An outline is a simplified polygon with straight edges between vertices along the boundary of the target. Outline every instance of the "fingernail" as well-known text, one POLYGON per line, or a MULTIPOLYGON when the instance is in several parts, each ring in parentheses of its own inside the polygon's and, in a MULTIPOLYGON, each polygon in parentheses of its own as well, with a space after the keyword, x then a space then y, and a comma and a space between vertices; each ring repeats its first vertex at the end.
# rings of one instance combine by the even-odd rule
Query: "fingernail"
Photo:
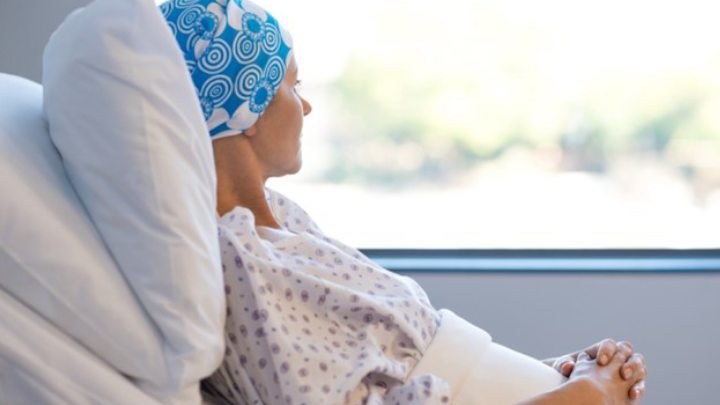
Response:
POLYGON ((641 394, 641 393, 640 389, 636 388, 635 390, 636 398, 639 398, 641 394))
POLYGON ((600 363, 601 365, 605 365, 607 362, 607 357, 606 355, 602 355, 600 359, 600 363))
POLYGON ((625 371, 625 378, 627 379, 631 378, 633 373, 632 370, 629 369, 625 371))

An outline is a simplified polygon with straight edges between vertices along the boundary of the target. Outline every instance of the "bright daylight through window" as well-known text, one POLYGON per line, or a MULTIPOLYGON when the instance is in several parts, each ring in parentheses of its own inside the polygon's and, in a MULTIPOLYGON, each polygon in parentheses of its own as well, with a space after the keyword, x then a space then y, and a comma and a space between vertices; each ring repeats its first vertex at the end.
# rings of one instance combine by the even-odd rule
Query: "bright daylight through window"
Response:
POLYGON ((269 186, 293 198, 306 208, 325 232, 353 246, 371 248, 720 248, 720 44, 719 3, 700 0, 667 1, 529 0, 386 0, 357 3, 344 0, 255 0, 269 10, 293 34, 303 94, 314 106, 306 120, 303 139, 303 168, 298 175, 268 181, 269 186))

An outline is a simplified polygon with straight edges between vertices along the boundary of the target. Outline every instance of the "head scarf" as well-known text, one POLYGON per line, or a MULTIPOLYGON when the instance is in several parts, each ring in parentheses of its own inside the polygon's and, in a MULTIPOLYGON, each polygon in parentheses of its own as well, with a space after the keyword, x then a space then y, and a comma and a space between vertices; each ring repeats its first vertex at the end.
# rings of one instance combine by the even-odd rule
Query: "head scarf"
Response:
POLYGON ((284 78, 292 53, 292 38, 279 24, 273 16, 257 5, 247 0, 170 0, 159 6, 182 51, 200 102, 211 138, 215 139, 238 134, 253 125, 267 108, 284 78))

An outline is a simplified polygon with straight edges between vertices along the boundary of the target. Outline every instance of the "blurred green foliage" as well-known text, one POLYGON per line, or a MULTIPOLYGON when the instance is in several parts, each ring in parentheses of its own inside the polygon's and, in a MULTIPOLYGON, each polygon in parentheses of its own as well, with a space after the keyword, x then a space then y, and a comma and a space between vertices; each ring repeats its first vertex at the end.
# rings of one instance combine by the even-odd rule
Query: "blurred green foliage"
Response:
POLYGON ((553 48, 554 37, 538 27, 470 2, 467 10, 440 15, 431 7, 416 7, 410 12, 403 6, 388 5, 376 22, 368 22, 368 46, 353 53, 341 74, 330 86, 340 104, 340 113, 333 119, 331 142, 336 152, 325 176, 327 180, 396 186, 422 181, 445 181, 485 161, 495 158, 514 145, 521 144, 531 147, 559 146, 563 153, 565 169, 601 172, 608 170, 614 154, 638 151, 666 159, 676 140, 709 140, 720 146, 720 54, 706 64, 692 69, 622 70, 623 60, 608 64, 609 68, 565 81, 562 59, 553 48))

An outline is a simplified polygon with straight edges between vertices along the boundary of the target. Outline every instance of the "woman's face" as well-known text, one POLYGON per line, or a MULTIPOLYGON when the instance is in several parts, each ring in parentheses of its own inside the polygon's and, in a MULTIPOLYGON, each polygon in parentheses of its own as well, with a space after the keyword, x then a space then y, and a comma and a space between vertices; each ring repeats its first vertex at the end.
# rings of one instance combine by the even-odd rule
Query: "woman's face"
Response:
POLYGON ((273 99, 267 109, 254 126, 245 131, 264 171, 265 177, 277 177, 298 172, 302 165, 301 142, 303 122, 303 117, 309 114, 312 109, 310 104, 298 92, 296 87, 298 83, 298 68, 295 58, 291 56, 287 71, 273 99))

